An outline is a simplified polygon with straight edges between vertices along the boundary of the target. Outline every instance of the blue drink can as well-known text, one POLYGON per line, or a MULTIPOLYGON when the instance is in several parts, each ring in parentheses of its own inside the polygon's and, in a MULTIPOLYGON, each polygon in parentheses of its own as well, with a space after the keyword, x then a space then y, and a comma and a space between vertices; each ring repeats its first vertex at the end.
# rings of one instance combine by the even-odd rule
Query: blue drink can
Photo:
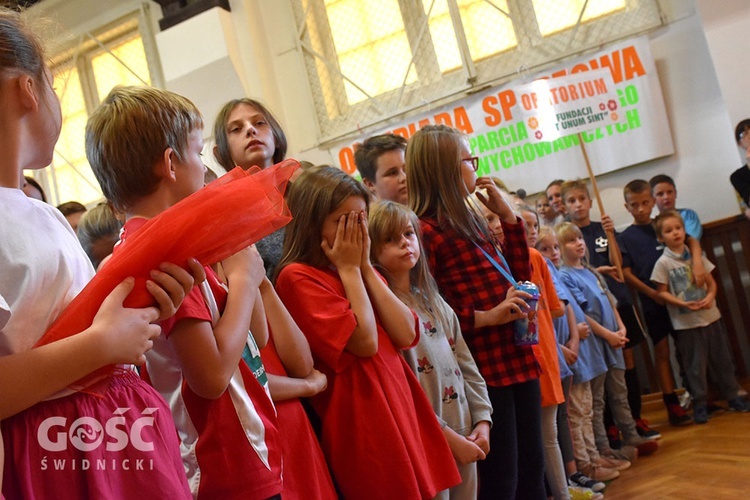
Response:
MULTIPOLYGON (((526 318, 515 320, 513 324, 514 334, 514 340, 516 345, 531 345, 538 344, 538 319, 536 314, 531 314, 531 319, 526 318)), ((529 299, 524 299, 528 306, 525 312, 528 314, 532 312, 536 313, 539 297, 539 289, 534 283, 527 281, 518 283, 518 290, 528 293, 533 297, 529 299)))

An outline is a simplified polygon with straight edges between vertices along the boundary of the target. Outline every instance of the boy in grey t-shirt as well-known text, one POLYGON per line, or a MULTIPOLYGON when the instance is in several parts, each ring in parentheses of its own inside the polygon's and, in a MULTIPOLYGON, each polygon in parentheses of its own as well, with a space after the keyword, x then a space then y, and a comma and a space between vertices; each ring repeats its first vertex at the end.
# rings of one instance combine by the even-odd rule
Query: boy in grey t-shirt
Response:
POLYGON ((726 330, 715 302, 717 285, 710 273, 715 266, 703 256, 703 262, 706 272, 706 285, 700 288, 693 282, 691 255, 685 243, 686 234, 683 220, 678 212, 672 210, 663 213, 655 219, 656 235, 665 246, 663 254, 656 262, 651 278, 657 285, 657 291, 666 303, 674 329, 680 333, 674 337, 684 363, 684 368, 693 393, 694 405, 694 421, 699 424, 708 422, 706 373, 709 362, 716 376, 719 388, 728 401, 731 410, 743 412, 750 412, 750 404, 738 395, 740 387, 734 375, 734 366, 728 343, 726 330))

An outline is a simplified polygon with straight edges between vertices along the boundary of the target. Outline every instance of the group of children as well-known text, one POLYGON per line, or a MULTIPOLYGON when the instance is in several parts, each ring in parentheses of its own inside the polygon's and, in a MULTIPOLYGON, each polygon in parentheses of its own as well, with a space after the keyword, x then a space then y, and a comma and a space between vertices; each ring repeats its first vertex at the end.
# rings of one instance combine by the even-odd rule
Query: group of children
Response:
MULTIPOLYGON (((7 498, 59 496, 249 498, 602 498, 600 491, 637 457, 656 451, 656 437, 629 405, 631 369, 623 352, 634 339, 635 315, 615 299, 601 273, 614 274, 610 265, 593 266, 586 238, 590 200, 584 183, 562 183, 553 207, 567 206, 570 222, 539 229, 537 213, 525 206, 516 212, 491 177, 477 177, 477 162, 463 133, 443 125, 426 126, 407 140, 391 135, 369 138, 354 153, 363 183, 330 165, 305 168, 283 194, 293 219, 284 229, 210 266, 161 264, 146 286, 157 306, 134 310, 122 305, 134 285, 131 278, 116 286, 87 330, 38 348, 34 345, 95 272, 61 213, 22 194, 23 170, 47 166, 61 127, 60 109, 39 41, 14 12, 0 12, 0 122, 4 155, 0 168, 0 235, 0 394, 2 493, 7 498), (611 444, 605 427, 607 407, 624 440, 621 449, 611 444), (87 375, 113 363, 123 365, 115 373, 92 378, 87 375)), ((113 88, 86 126, 86 155, 107 199, 126 220, 110 263, 125 262, 139 233, 148 231, 150 222, 204 187, 203 118, 192 102, 174 93, 143 87, 113 88)), ((648 272, 638 259, 653 205, 650 189, 633 182, 626 187, 626 200, 640 233, 623 232, 621 253, 593 232, 597 256, 624 260, 625 282, 645 285, 656 304, 668 302, 682 355, 698 422, 706 407, 705 360, 709 357, 732 408, 750 410, 740 397, 714 298, 717 288, 698 246, 686 253, 684 218, 670 210, 659 216, 654 233, 668 248, 648 272)), ((228 102, 216 119, 214 156, 225 169, 271 169, 286 156, 286 139, 280 125, 260 102, 242 99, 228 102)), ((611 220, 605 219, 596 231, 613 232, 611 220)), ((194 237, 211 239, 211 226, 194 237)))

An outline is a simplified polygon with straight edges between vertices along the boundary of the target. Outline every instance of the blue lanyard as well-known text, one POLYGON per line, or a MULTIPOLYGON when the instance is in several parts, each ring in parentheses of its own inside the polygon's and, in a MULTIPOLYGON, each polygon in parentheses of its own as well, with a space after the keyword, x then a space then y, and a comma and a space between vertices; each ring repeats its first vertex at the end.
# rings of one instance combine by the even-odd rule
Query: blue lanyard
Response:
POLYGON ((504 265, 508 268, 507 270, 491 257, 479 244, 474 241, 472 241, 475 245, 485 256, 494 267, 511 283, 514 288, 520 287, 509 271, 509 265, 503 255, 495 247, 495 252, 499 257, 504 265))

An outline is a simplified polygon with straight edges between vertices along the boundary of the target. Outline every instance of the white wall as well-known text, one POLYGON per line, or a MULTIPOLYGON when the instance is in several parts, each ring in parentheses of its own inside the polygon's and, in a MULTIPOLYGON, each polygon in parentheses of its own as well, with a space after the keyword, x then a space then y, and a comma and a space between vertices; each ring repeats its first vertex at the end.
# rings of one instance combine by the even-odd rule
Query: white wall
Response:
MULTIPOLYGON (((598 178, 606 209, 619 227, 630 223, 630 218, 623 208, 622 187, 634 178, 647 179, 658 173, 671 174, 678 186, 680 205, 695 208, 705 223, 740 213, 728 177, 740 164, 737 149, 732 138, 733 124, 741 117, 750 116, 750 102, 743 102, 742 56, 747 43, 739 43, 750 24, 750 7, 746 0, 660 0, 659 4, 669 24, 649 35, 661 82, 676 151, 672 156, 611 173, 598 178), (705 34, 698 8, 711 12, 705 34), (724 96, 730 96, 732 113, 728 112, 724 96)), ((216 106, 240 93, 262 100, 279 118, 288 137, 290 155, 318 163, 335 163, 329 152, 318 149, 318 131, 306 74, 296 40, 297 31, 289 0, 230 0, 231 14, 209 13, 187 21, 157 36, 163 66, 170 69, 172 60, 179 60, 188 67, 177 72, 165 71, 166 87, 185 93, 204 111, 206 122, 205 136, 209 141, 216 106), (210 37, 210 43, 225 43, 225 49, 211 63, 185 56, 185 43, 199 41, 210 37), (212 24, 220 16, 223 33, 204 27, 212 24)), ((100 0, 96 2, 84 0, 47 0, 41 4, 46 12, 74 32, 114 19, 113 13, 140 5, 137 1, 100 0)), ((153 24, 160 18, 160 7, 150 1, 153 24)))
POLYGON ((654 175, 664 173, 674 178, 678 188, 678 205, 695 209, 704 223, 740 213, 737 202, 728 177, 739 166, 733 136, 733 128, 722 95, 699 17, 692 15, 672 23, 651 35, 651 46, 662 88, 676 151, 674 155, 618 171, 598 178, 598 184, 603 193, 605 208, 610 212, 618 227, 629 224, 630 218, 623 206, 622 187, 631 180, 638 178, 647 180, 654 175))
POLYGON ((750 28, 750 3, 746 0, 697 0, 697 6, 702 19, 705 33, 720 85, 732 124, 750 116, 750 100, 748 96, 747 68, 746 64, 750 43, 747 39, 750 28))

